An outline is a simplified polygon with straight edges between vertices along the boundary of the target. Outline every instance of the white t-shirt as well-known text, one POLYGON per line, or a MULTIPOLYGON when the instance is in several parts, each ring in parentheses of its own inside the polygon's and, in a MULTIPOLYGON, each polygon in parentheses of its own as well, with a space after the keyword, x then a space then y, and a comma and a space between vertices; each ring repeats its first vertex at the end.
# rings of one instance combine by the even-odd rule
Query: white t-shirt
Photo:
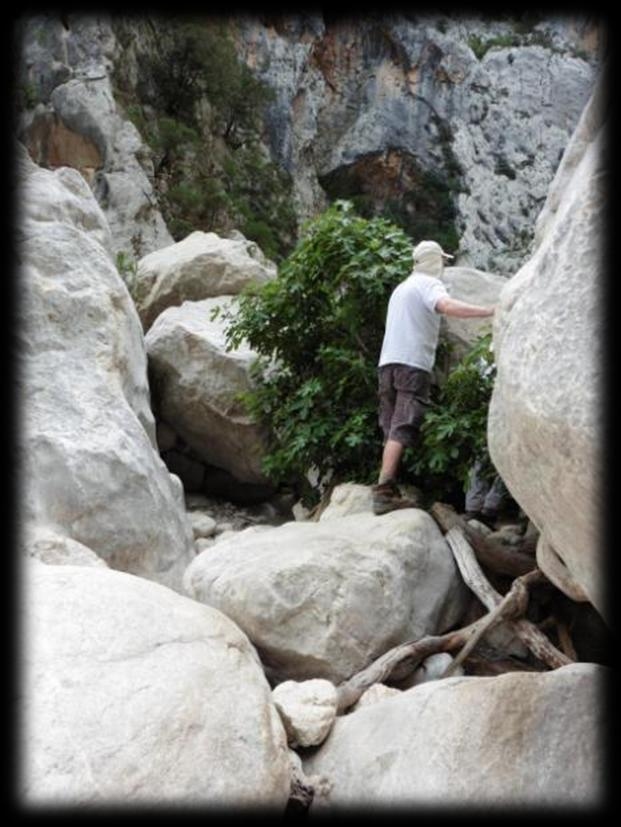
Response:
POLYGON ((440 298, 449 296, 446 285, 437 278, 416 271, 395 288, 389 300, 384 337, 379 362, 379 366, 391 363, 405 364, 431 372, 434 364, 440 328, 441 314, 435 312, 435 305, 440 298))

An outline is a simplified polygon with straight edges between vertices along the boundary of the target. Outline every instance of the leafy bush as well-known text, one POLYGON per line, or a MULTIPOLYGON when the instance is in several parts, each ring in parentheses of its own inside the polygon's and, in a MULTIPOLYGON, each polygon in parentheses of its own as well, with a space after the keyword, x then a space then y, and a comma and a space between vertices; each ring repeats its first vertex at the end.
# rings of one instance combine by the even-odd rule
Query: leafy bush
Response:
POLYGON ((262 155, 257 144, 253 142, 231 153, 224 166, 224 181, 229 198, 230 213, 244 235, 257 243, 268 257, 278 260, 291 251, 297 232, 296 217, 291 198, 292 180, 290 175, 262 155))
POLYGON ((18 108, 21 110, 27 110, 34 109, 41 100, 41 95, 35 84, 31 82, 26 82, 21 84, 18 90, 18 108))
POLYGON ((239 311, 226 328, 229 347, 236 347, 244 340, 260 355, 255 369, 256 389, 245 396, 247 407, 256 420, 269 426, 271 441, 263 469, 276 482, 297 482, 308 501, 310 490, 304 490, 304 474, 313 466, 321 477, 331 473, 333 480, 353 479, 369 483, 376 478, 381 451, 381 437, 377 423, 377 362, 381 346, 387 302, 393 288, 410 273, 412 242, 401 229, 380 218, 368 220, 356 215, 350 202, 338 201, 306 227, 304 237, 281 266, 277 278, 263 286, 249 288, 240 296, 239 311))
POLYGON ((149 81, 143 83, 140 94, 158 110, 176 120, 182 120, 191 125, 195 125, 195 107, 201 98, 206 97, 214 109, 218 130, 227 142, 235 146, 242 142, 246 133, 254 134, 259 128, 262 109, 274 96, 272 90, 255 78, 250 69, 237 59, 234 45, 227 31, 225 20, 200 16, 193 19, 183 19, 166 28, 167 36, 159 38, 159 53, 146 58, 145 76, 149 81))
POLYGON ((471 35, 468 39, 468 44, 474 53, 478 60, 482 59, 486 52, 495 47, 503 48, 516 47, 522 45, 522 40, 518 34, 507 34, 485 39, 477 35, 471 35))
POLYGON ((134 300, 136 300, 136 293, 135 295, 137 277, 138 265, 137 261, 125 251, 118 251, 116 257, 116 264, 117 270, 127 287, 134 300))
MULTIPOLYGON (((228 313, 227 342, 232 349, 244 340, 260 355, 254 369, 255 389, 243 396, 248 410, 255 420, 268 428, 270 443, 263 470, 277 483, 295 484, 308 504, 316 499, 320 491, 312 490, 304 475, 313 467, 321 479, 329 476, 332 482, 350 480, 368 484, 376 481, 381 456, 382 436, 378 426, 377 362, 383 337, 386 308, 392 289, 410 273, 412 242, 400 228, 381 218, 366 219, 356 215, 350 202, 339 200, 309 225, 295 250, 281 266, 276 279, 260 287, 250 287, 241 295, 237 315, 228 313)), ((432 404, 424 422, 419 444, 404 455, 404 479, 421 485, 430 496, 449 501, 462 498, 467 475, 475 457, 484 461, 488 473, 494 473, 486 449, 487 412, 494 376, 489 334, 480 338, 438 389, 434 386, 432 404)), ((442 338, 437 353, 437 363, 450 347, 442 338)))
POLYGON ((495 368, 491 346, 491 332, 478 337, 473 346, 453 370, 449 372, 423 422, 421 429, 421 440, 413 452, 406 454, 405 467, 425 481, 425 488, 430 494, 446 499, 466 490, 469 472, 475 459, 481 459, 483 466, 482 475, 491 477, 496 473, 491 462, 487 448, 487 416, 495 375, 495 368))

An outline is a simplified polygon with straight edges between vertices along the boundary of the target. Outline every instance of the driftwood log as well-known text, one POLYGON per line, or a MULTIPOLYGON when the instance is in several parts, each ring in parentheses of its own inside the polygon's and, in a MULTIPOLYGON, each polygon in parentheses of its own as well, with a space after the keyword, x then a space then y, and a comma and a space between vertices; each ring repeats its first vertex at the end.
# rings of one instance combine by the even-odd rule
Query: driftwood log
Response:
MULTIPOLYGON (((363 670, 337 686, 337 712, 342 713, 356 702, 364 691, 374 684, 385 680, 391 676, 397 666, 407 660, 408 672, 414 671, 421 661, 438 652, 455 652, 467 645, 474 637, 477 641, 486 632, 500 623, 524 611, 527 600, 527 584, 537 578, 539 573, 532 572, 516 580, 497 608, 468 626, 437 636, 428 636, 407 642, 391 649, 363 670)), ((569 663, 568 659, 563 661, 569 663)))
MULTIPOLYGON (((512 577, 518 577, 536 568, 536 562, 534 557, 517 549, 508 549, 501 543, 490 540, 470 525, 447 504, 436 502, 431 507, 429 512, 445 534, 455 526, 461 528, 466 538, 474 549, 477 558, 481 565, 498 574, 508 575, 512 577)), ((527 541, 530 549, 531 541, 527 541)))
MULTIPOLYGON (((489 624, 506 599, 515 589, 524 590, 529 586, 547 582, 545 575, 537 568, 515 580, 508 594, 503 598, 493 588, 486 578, 470 545, 464 535, 463 529, 455 525, 446 534, 445 538, 450 547, 464 581, 488 610, 489 614, 481 618, 489 624)), ((554 670, 571 662, 569 657, 557 649, 536 625, 522 618, 509 624, 512 631, 529 649, 538 659, 554 670)), ((444 676, 448 676, 468 655, 487 629, 483 628, 476 640, 470 642, 447 669, 444 676)), ((524 611, 518 614, 524 614, 527 606, 524 602, 524 611)))
POLYGON ((515 579, 506 595, 502 597, 491 585, 483 573, 474 551, 466 538, 464 529, 459 522, 453 521, 451 527, 447 532, 447 539, 465 582, 489 610, 487 614, 465 627, 437 636, 428 636, 407 642, 391 649, 364 669, 337 687, 337 712, 341 714, 351 707, 370 686, 390 678, 398 679, 414 671, 419 664, 430 655, 441 652, 458 652, 456 659, 446 671, 443 677, 449 675, 468 655, 485 634, 502 622, 510 621, 515 635, 526 644, 534 656, 552 669, 571 663, 571 659, 557 649, 536 626, 523 618, 517 619, 526 612, 528 601, 528 590, 531 586, 547 582, 542 572, 530 562, 530 569, 515 579))

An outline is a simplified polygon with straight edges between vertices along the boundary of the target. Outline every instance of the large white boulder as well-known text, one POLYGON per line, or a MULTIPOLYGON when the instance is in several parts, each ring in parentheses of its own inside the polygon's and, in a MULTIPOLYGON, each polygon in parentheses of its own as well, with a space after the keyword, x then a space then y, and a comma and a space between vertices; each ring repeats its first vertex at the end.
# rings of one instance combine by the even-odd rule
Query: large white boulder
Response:
POLYGON ((329 780, 330 794, 316 803, 333 810, 355 806, 370 808, 433 806, 595 806, 603 804, 603 735, 605 723, 602 694, 605 667, 592 664, 574 664, 546 673, 510 673, 497 677, 458 677, 426 683, 337 718, 326 742, 303 762, 304 773, 323 775, 329 780))
POLYGON ((193 556, 191 530, 185 513, 179 480, 171 476, 156 451, 154 419, 151 411, 144 340, 136 309, 112 261, 110 234, 106 220, 80 173, 65 167, 53 172, 37 168, 24 153, 20 157, 21 234, 20 301, 20 401, 24 425, 20 432, 23 480, 20 498, 24 522, 48 527, 92 549, 111 566, 150 578, 179 589, 182 572, 193 556))
POLYGON ((197 556, 187 569, 183 582, 189 595, 224 612, 239 624, 256 646, 270 676, 275 681, 323 678, 337 683, 351 676, 393 646, 419 636, 443 632, 459 621, 465 607, 466 588, 457 570, 450 550, 432 517, 420 509, 403 509, 379 517, 372 514, 355 514, 322 522, 292 522, 256 533, 243 532, 217 544, 197 556))
MULTIPOLYGON (((587 110, 578 132, 580 153, 569 147, 571 161, 559 171, 559 184, 552 187, 551 200, 541 224, 545 229, 535 253, 503 289, 493 334, 498 371, 489 412, 488 435, 491 458, 511 493, 541 533, 537 563, 556 585, 574 599, 590 600, 601 614, 605 614, 603 591, 604 568, 601 550, 601 489, 602 374, 604 366, 601 329, 603 261, 602 236, 606 199, 603 187, 607 172, 601 146, 604 138, 602 121, 587 110), (584 133, 590 124, 590 141, 584 133)), ((598 104, 596 95, 589 108, 598 104)))
POLYGON ((151 253, 139 261, 132 293, 146 331, 166 307, 181 305, 185 301, 197 301, 216 296, 237 294, 250 283, 262 284, 276 276, 276 265, 265 258, 257 244, 246 239, 240 234, 234 238, 223 238, 213 232, 195 231, 181 241, 151 253))
POLYGON ((251 388, 250 367, 257 357, 255 352, 243 345, 234 350, 226 351, 225 323, 220 316, 212 319, 212 312, 219 307, 226 311, 234 307, 235 297, 219 297, 196 302, 185 302, 179 307, 170 307, 159 315, 145 337, 148 355, 154 403, 160 418, 168 422, 202 460, 230 472, 240 482, 267 483, 261 469, 261 461, 266 449, 265 438, 261 429, 253 423, 237 395, 251 388))
MULTIPOLYGON (((448 289, 451 297, 466 302, 486 306, 493 306, 497 304, 501 291, 507 285, 507 278, 497 274, 485 272, 474 268, 460 267, 446 267, 441 277, 448 289)), ((460 318, 443 316, 441 321, 442 329, 453 348, 450 361, 453 365, 467 352, 479 335, 492 332, 492 323, 490 318, 460 318)))
POLYGON ((49 566, 34 560, 28 567, 22 591, 23 625, 20 722, 20 798, 29 805, 119 804, 124 805, 156 804, 217 806, 268 805, 283 812, 289 793, 290 773, 286 736, 257 656, 246 636, 226 616, 159 585, 128 574, 108 570, 73 566, 49 566))

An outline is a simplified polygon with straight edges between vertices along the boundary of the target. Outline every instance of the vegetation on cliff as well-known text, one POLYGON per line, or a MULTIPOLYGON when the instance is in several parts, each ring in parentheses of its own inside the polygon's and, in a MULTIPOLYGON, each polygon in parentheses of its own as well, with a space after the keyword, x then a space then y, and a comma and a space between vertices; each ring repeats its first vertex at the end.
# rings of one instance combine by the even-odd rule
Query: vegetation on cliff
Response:
POLYGON ((295 240, 296 220, 291 201, 292 181, 287 173, 271 161, 260 140, 264 109, 273 94, 237 56, 231 34, 224 22, 216 18, 198 18, 167 22, 156 40, 156 48, 141 60, 141 80, 133 89, 120 71, 116 74, 119 96, 124 103, 128 115, 152 150, 156 184, 163 216, 175 240, 180 240, 193 230, 213 231, 224 234, 234 228, 259 244, 267 256, 279 260, 291 251, 295 240))

